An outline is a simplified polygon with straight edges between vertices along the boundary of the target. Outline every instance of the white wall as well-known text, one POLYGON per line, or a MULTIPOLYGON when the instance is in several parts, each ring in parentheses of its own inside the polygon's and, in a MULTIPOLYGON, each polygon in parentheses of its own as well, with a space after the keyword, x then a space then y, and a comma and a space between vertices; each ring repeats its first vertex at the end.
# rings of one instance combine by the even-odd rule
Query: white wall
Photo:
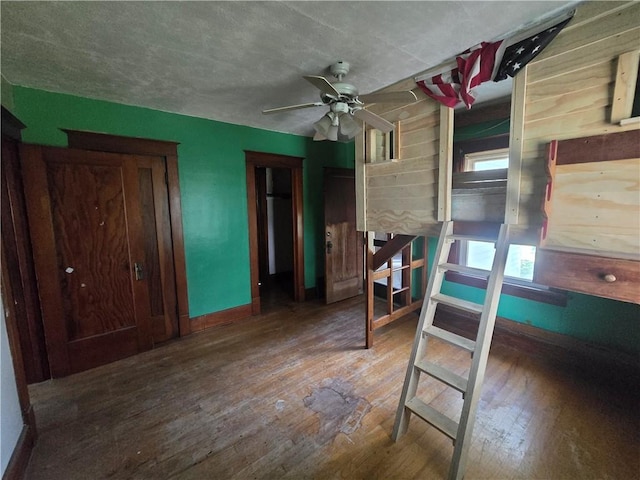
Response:
POLYGON ((273 274, 293 271, 293 229, 291 187, 291 175, 290 170, 266 168, 267 188, 268 249, 269 261, 269 274, 273 274))
POLYGON ((293 237, 292 202, 291 198, 279 198, 268 198, 268 210, 269 232, 270 274, 293 271, 293 237))
POLYGON ((14 450, 23 427, 23 422, 18 397, 12 358, 10 353, 3 306, 0 301, 0 414, 0 468, 3 475, 14 450))

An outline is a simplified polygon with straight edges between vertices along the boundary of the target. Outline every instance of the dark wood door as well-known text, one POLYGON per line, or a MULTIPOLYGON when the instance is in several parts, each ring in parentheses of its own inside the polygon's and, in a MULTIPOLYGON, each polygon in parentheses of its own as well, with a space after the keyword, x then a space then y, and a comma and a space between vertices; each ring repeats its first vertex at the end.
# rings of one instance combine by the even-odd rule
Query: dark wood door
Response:
POLYGON ((137 162, 144 162, 144 157, 28 145, 23 145, 20 152, 25 184, 25 194, 41 301, 46 342, 52 377, 58 377, 88 369, 152 348, 149 288, 146 272, 143 226, 140 204, 140 184, 137 162))
POLYGON ((324 175, 325 261, 325 283, 326 303, 332 303, 363 293, 363 237, 356 229, 356 221, 355 180, 354 171, 349 169, 327 168, 324 175))
POLYGON ((129 161, 137 165, 141 217, 145 252, 144 267, 144 276, 148 283, 150 300, 149 305, 151 315, 152 335, 154 344, 166 341, 179 335, 176 283, 173 246, 171 232, 170 207, 166 179, 166 166, 163 158, 156 156, 137 156, 127 155, 129 161))
POLYGON ((11 290, 11 298, 4 298, 11 303, 20 346, 24 362, 24 372, 28 383, 40 382, 50 378, 49 367, 47 359, 35 271, 23 191, 23 186, 20 170, 18 150, 18 142, 5 136, 3 130, 2 143, 0 200, 1 220, 1 242, 4 255, 2 264, 3 280, 3 288, 6 294, 11 290))

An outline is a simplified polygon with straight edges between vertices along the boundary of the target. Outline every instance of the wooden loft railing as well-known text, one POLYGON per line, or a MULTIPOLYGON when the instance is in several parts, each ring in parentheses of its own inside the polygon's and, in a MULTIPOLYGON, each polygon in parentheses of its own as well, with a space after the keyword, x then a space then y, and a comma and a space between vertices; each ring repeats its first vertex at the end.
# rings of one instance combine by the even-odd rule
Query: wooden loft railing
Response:
POLYGON ((420 309, 426 286, 427 274, 427 237, 422 237, 421 258, 414 259, 414 240, 420 237, 412 235, 400 235, 386 234, 386 240, 375 239, 373 232, 367 232, 367 253, 366 257, 367 275, 366 342, 366 348, 370 348, 373 344, 373 334, 375 330, 411 312, 420 309), (375 304, 374 287, 376 280, 386 279, 386 306, 385 313, 379 317, 375 318, 375 304), (420 298, 412 298, 414 270, 422 269, 420 280, 420 298), (401 284, 399 288, 394 288, 393 281, 395 272, 401 272, 401 284), (401 261, 399 265, 394 265, 393 258, 401 252, 401 261), (376 247, 381 247, 378 251, 374 251, 376 247))

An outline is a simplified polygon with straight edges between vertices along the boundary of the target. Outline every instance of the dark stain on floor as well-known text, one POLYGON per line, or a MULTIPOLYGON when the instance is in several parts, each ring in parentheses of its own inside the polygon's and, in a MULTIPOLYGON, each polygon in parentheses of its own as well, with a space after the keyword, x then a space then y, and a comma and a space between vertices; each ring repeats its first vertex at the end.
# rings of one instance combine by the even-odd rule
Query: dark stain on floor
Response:
POLYGON ((370 403, 365 398, 354 395, 354 386, 342 379, 326 379, 321 386, 313 390, 312 394, 304 398, 303 402, 305 406, 318 413, 320 420, 320 425, 318 435, 318 442, 323 445, 334 439, 340 433, 350 435, 360 427, 363 417, 367 414, 371 407, 370 403))

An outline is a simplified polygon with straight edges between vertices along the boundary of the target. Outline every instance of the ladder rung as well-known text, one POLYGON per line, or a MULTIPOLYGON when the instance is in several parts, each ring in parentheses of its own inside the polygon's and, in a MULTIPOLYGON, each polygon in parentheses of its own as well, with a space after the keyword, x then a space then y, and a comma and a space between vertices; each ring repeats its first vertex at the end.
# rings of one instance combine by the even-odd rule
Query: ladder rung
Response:
POLYGON ((488 278, 491 272, 487 270, 477 268, 469 267, 464 265, 449 263, 446 263, 439 265, 440 271, 454 271, 460 273, 484 278, 488 278))
POLYGON ((471 235, 457 234, 453 234, 446 237, 448 240, 455 241, 470 241, 487 242, 494 243, 498 240, 496 236, 486 235, 471 235))
POLYGON ((443 304, 458 308, 465 311, 476 314, 481 314, 483 310, 483 305, 446 295, 439 293, 441 294, 436 294, 431 297, 432 300, 443 304))
POLYGON ((415 364, 416 368, 429 375, 437 379, 463 393, 467 392, 466 391, 468 380, 439 365, 425 360, 421 360, 415 364))
POLYGON ((406 407, 425 421, 432 425, 436 428, 455 441, 458 428, 458 424, 445 415, 421 401, 421 400, 415 397, 406 403, 406 407))
POLYGON ((437 338, 450 344, 461 348, 466 350, 470 352, 474 352, 475 348, 475 341, 466 338, 435 326, 431 325, 424 330, 424 334, 437 338))

